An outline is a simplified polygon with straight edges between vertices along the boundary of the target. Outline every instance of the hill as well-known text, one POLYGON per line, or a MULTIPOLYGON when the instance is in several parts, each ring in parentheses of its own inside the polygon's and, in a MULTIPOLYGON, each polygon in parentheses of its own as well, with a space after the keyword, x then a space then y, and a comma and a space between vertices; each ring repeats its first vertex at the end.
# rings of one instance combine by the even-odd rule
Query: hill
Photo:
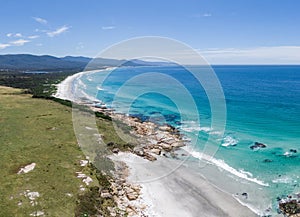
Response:
POLYGON ((0 55, 0 69, 5 70, 5 69, 10 70, 21 70, 25 71, 34 70, 50 70, 48 71, 57 70, 83 69, 84 68, 86 64, 82 62, 78 62, 65 60, 64 59, 51 56, 48 55, 38 56, 26 54, 18 54, 16 55, 0 55))
POLYGON ((97 58, 93 59, 88 57, 78 56, 77 57, 71 56, 62 57, 62 58, 46 55, 39 56, 27 54, 10 54, 8 55, 0 55, 0 71, 49 71, 47 72, 56 71, 83 71, 88 64, 88 69, 97 69, 105 67, 120 66, 161 66, 172 65, 171 63, 161 62, 152 62, 140 60, 122 60, 103 58, 97 58))

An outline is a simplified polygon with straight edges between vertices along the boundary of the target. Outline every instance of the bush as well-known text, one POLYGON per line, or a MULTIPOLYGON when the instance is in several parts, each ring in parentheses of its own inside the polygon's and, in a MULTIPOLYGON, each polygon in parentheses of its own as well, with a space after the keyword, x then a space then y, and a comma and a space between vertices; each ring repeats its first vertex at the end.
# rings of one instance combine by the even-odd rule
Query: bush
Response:
POLYGON ((99 189, 98 187, 90 187, 89 191, 88 191, 82 195, 79 195, 78 198, 77 205, 75 211, 75 217, 79 217, 96 215, 98 211, 97 205, 102 203, 102 200, 100 196, 99 189))
POLYGON ((97 112, 99 111, 95 112, 95 116, 99 118, 100 118, 111 121, 113 119, 111 117, 101 112, 97 112))

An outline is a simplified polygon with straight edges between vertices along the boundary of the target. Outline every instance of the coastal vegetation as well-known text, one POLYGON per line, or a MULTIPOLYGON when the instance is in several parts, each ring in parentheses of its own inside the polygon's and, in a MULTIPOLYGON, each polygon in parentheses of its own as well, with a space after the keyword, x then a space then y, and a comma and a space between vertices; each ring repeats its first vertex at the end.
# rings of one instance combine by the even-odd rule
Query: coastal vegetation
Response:
POLYGON ((26 73, 18 71, 8 71, 0 71, 0 85, 23 89, 25 93, 31 94, 35 97, 50 97, 57 90, 55 85, 59 83, 68 76, 77 72, 75 71, 58 72, 44 73, 26 73))
POLYGON ((33 213, 38 211, 45 212, 50 216, 71 216, 74 212, 76 204, 76 197, 81 181, 75 176, 76 172, 82 170, 79 163, 84 157, 81 151, 78 147, 73 131, 70 115, 70 109, 52 101, 33 99, 30 95, 24 94, 24 90, 1 87, 0 92, 1 117, 0 124, 1 135, 0 139, 2 156, 0 165, 1 169, 1 203, 0 216, 28 216, 33 213), (17 174, 20 168, 33 162, 36 163, 36 168, 32 171, 26 174, 17 174), (35 199, 36 205, 32 207, 30 198, 25 196, 26 191, 33 192, 38 192, 39 197, 35 199))
MULTIPOLYGON (((109 175, 104 174, 91 164, 84 166, 79 164, 85 158, 77 143, 73 130, 71 116, 71 108, 50 100, 34 98, 30 94, 24 93, 24 90, 5 87, 0 87, 0 136, 0 147, 2 155, 0 160, 1 174, 0 180, 1 184, 0 190, 1 194, 0 199, 0 216, 28 216, 31 214, 34 216, 43 213, 49 216, 75 216, 93 216, 100 213, 104 216, 109 216, 108 212, 106 208, 115 206, 112 198, 101 198, 99 191, 105 189, 109 190, 109 175), (93 180, 89 185, 85 185, 80 178, 77 177, 78 172, 85 174, 93 180), (18 174, 21 168, 32 163, 37 166, 31 171, 18 174)), ((112 131, 106 135, 106 140, 118 144, 117 136, 112 131)), ((98 122, 103 121, 108 126, 110 120, 99 118, 98 122)))

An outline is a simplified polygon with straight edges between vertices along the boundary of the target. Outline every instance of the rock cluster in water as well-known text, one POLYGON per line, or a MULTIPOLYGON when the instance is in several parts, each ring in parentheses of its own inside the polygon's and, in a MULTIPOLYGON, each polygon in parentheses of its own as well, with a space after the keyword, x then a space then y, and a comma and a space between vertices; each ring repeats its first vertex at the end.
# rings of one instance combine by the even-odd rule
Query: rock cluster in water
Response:
POLYGON ((250 149, 255 150, 253 149, 264 148, 268 147, 264 144, 259 142, 255 142, 254 145, 250 146, 250 149))
MULTIPOLYGON (((114 114, 113 117, 118 120, 120 120, 124 123, 129 126, 133 129, 130 133, 137 137, 139 141, 140 145, 134 148, 131 152, 150 161, 155 161, 159 155, 167 156, 168 154, 172 156, 176 156, 175 151, 181 147, 185 146, 185 141, 183 140, 181 135, 177 129, 169 125, 164 125, 160 126, 154 123, 150 122, 141 122, 138 118, 134 117, 127 116, 119 114, 114 114)), ((116 150, 112 152, 118 152, 116 150)))

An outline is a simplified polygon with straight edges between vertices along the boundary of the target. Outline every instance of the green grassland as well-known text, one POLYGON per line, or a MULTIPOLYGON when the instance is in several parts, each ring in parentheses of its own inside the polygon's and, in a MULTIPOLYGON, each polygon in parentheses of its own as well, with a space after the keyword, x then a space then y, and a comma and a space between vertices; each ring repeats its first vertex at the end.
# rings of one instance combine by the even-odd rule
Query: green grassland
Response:
POLYGON ((51 101, 34 99, 29 95, 22 94, 20 90, 0 87, 0 151, 1 155, 0 162, 0 169, 1 173, 0 180, 0 216, 27 216, 37 210, 44 210, 48 216, 74 216, 74 211, 76 203, 76 196, 82 183, 76 176, 75 172, 83 170, 79 164, 80 160, 85 158, 78 147, 73 131, 71 117, 71 110, 64 106, 51 101), (31 206, 27 198, 22 194, 27 190, 40 193, 37 206, 31 206), (34 162, 37 164, 36 168, 32 171, 26 174, 16 174, 21 167, 34 162), (66 195, 72 193, 72 197, 66 195), (19 201, 23 204, 18 206, 19 201))
MULTIPOLYGON (((112 206, 113 202, 99 199, 99 189, 103 188, 100 183, 107 183, 107 178, 94 168, 90 166, 84 168, 80 166, 80 161, 85 158, 77 143, 73 129, 71 115, 71 108, 63 105, 52 100, 34 98, 30 95, 24 94, 22 90, 5 87, 0 87, 0 173, 0 216, 10 217, 11 216, 28 216, 37 211, 43 211, 46 216, 93 216, 106 205, 112 206), (94 181, 91 187, 87 188, 86 192, 80 192, 80 185, 84 185, 81 179, 76 177, 76 172, 82 171, 91 177, 94 181), (40 196, 36 199, 37 205, 31 206, 29 199, 23 195, 26 190, 33 192, 39 192, 40 196), (33 162, 36 163, 35 169, 25 174, 17 174, 20 168, 33 162)), ((99 117, 97 121, 105 136, 105 141, 118 143, 122 147, 127 148, 128 145, 122 143, 113 132, 111 121, 99 117)), ((101 213, 107 217, 105 210, 101 213)))

